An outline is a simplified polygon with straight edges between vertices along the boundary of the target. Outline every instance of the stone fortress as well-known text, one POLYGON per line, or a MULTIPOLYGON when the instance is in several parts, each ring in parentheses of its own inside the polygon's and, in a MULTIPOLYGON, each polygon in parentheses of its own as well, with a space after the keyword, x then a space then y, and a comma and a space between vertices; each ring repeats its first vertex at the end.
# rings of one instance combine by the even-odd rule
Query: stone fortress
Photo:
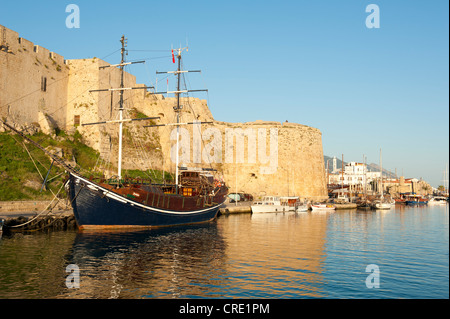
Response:
MULTIPOLYGON (((72 132, 78 131, 88 145, 99 151, 101 160, 112 164, 104 172, 110 175, 115 175, 117 157, 116 153, 118 136, 116 124, 82 126, 80 124, 118 119, 119 91, 90 92, 90 90, 120 87, 120 69, 116 67, 99 68, 110 64, 97 58, 65 60, 62 56, 20 37, 18 33, 0 25, 0 116, 22 130, 38 129, 48 134, 54 134, 56 129, 72 132)), ((257 197, 264 195, 298 196, 311 199, 320 200, 327 198, 326 179, 321 134, 318 129, 299 124, 261 121, 242 123, 231 123, 215 121, 205 100, 189 97, 182 97, 181 122, 205 121, 214 123, 199 125, 185 125, 180 130, 181 153, 180 164, 190 167, 203 166, 217 168, 230 188, 230 192, 245 192, 257 197)), ((138 121, 124 125, 124 139, 132 143, 128 147, 124 142, 123 169, 143 169, 154 168, 175 172, 174 160, 175 126, 143 127, 152 124, 164 124, 176 122, 174 109, 176 98, 152 94, 148 89, 124 90, 124 106, 128 117, 160 117, 156 120, 138 121), (133 136, 141 137, 137 143, 133 136), (139 149, 146 150, 145 155, 139 149)), ((136 77, 125 72, 124 87, 142 87, 146 85, 136 83, 136 77)))

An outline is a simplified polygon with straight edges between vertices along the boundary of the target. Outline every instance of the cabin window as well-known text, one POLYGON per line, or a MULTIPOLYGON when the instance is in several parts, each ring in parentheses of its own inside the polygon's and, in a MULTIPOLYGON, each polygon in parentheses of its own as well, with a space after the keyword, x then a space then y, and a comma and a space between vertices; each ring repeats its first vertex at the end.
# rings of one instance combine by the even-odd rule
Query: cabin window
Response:
POLYGON ((193 189, 191 188, 183 188, 183 196, 193 196, 193 189))
POLYGON ((80 115, 74 115, 74 126, 79 126, 80 124, 80 115))

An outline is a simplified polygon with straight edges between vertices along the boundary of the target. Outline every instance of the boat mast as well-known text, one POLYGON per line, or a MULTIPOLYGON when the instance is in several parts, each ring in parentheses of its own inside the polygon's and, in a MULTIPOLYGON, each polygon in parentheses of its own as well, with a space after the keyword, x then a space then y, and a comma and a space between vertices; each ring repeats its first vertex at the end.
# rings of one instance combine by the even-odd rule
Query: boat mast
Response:
POLYGON ((122 45, 121 50, 121 63, 112 65, 104 65, 99 67, 99 71, 100 70, 111 67, 115 67, 119 66, 121 74, 120 83, 120 88, 116 88, 100 89, 89 90, 89 92, 104 92, 108 91, 110 92, 119 91, 120 100, 119 101, 119 120, 112 120, 102 121, 90 123, 82 123, 81 126, 85 126, 102 124, 115 123, 119 123, 119 138, 118 161, 118 186, 122 177, 121 171, 122 169, 122 154, 123 132, 123 124, 124 122, 160 119, 160 117, 148 117, 136 119, 124 119, 123 116, 124 107, 123 106, 124 99, 123 94, 125 90, 148 89, 154 89, 154 87, 152 86, 124 87, 124 66, 134 64, 141 63, 145 63, 145 60, 143 61, 125 62, 126 46, 127 40, 123 34, 120 41, 122 45))
MULTIPOLYGON (((118 181, 120 182, 122 176, 121 172, 122 160, 122 156, 123 122, 123 91, 125 90, 120 90, 119 111, 119 138, 118 161, 118 181)), ((120 88, 123 89, 124 87, 124 71, 125 43, 125 38, 123 34, 120 41, 122 45, 121 52, 121 62, 120 66, 121 74, 121 79, 120 88)))
POLYGON ((381 199, 383 199, 383 178, 382 161, 382 150, 380 147, 380 175, 381 181, 380 185, 381 199))
MULTIPOLYGON (((202 89, 190 90, 186 89, 181 91, 181 74, 191 72, 202 72, 199 70, 193 70, 189 71, 185 70, 181 70, 181 54, 183 50, 188 49, 187 46, 183 48, 175 49, 172 51, 177 51, 177 55, 178 63, 177 71, 170 71, 160 72, 156 71, 156 74, 173 74, 177 75, 177 91, 157 92, 152 94, 164 94, 175 93, 176 99, 177 101, 174 110, 176 113, 177 122, 175 124, 177 126, 176 141, 176 167, 175 178, 176 194, 178 194, 179 166, 179 131, 180 125, 191 124, 210 124, 213 122, 203 122, 197 121, 185 123, 180 123, 180 113, 183 107, 180 103, 180 94, 183 93, 194 92, 207 91, 206 89, 202 89)), ((174 124, 158 124, 160 125, 149 125, 144 127, 166 126, 174 124)))
POLYGON ((178 194, 179 164, 179 134, 180 124, 179 126, 180 118, 180 112, 182 108, 180 104, 180 83, 181 77, 180 79, 181 69, 181 53, 182 49, 181 48, 177 50, 178 69, 177 67, 177 90, 175 94, 176 94, 177 104, 175 108, 174 109, 176 113, 177 123, 176 144, 176 169, 175 176, 176 194, 178 194))
POLYGON ((364 154, 363 155, 363 162, 364 182, 364 198, 366 202, 367 200, 367 173, 366 158, 364 154))
POLYGON ((344 194, 344 156, 342 153, 341 169, 341 196, 345 195, 344 194))

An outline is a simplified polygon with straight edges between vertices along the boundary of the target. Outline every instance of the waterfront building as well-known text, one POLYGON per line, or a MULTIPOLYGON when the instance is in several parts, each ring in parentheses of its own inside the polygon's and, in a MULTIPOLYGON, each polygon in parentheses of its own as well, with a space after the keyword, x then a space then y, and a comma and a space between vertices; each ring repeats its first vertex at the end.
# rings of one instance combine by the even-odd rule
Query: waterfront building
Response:
POLYGON ((372 182, 380 178, 380 172, 376 172, 368 171, 367 165, 363 163, 354 162, 350 162, 345 165, 343 174, 342 170, 338 170, 333 167, 333 172, 330 174, 328 174, 327 183, 333 185, 340 185, 349 186, 356 191, 363 191, 366 185, 368 193, 373 191, 372 182))

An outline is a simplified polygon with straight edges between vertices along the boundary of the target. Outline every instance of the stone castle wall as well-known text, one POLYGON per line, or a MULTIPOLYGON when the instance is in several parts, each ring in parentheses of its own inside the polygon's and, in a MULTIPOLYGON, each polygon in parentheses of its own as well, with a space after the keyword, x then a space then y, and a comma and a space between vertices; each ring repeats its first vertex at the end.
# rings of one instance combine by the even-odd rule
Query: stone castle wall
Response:
MULTIPOLYGON (((190 167, 208 165, 219 170, 230 187, 230 191, 246 192, 255 195, 294 195, 306 198, 325 199, 327 195, 321 136, 320 130, 300 124, 258 121, 246 123, 228 123, 214 120, 206 101, 201 99, 182 97, 181 122, 206 121, 214 124, 182 126, 180 140, 184 146, 180 163, 190 167)), ((109 63, 97 58, 68 60, 22 38, 15 32, 0 26, 1 33, 6 35, 8 50, 0 50, 0 115, 16 123, 42 123, 44 118, 62 129, 70 131, 77 130, 82 134, 87 144, 99 151, 103 160, 111 163, 110 169, 104 172, 114 176, 117 163, 117 124, 83 126, 79 124, 103 121, 118 118, 119 91, 89 92, 97 89, 118 88, 120 84, 120 71, 118 67, 99 68, 109 63), (43 76, 47 78, 47 86, 45 90, 40 89, 43 76)), ((139 137, 139 145, 133 142, 123 150, 123 169, 142 169, 155 168, 175 172, 175 155, 170 153, 174 150, 176 126, 144 128, 144 125, 176 123, 176 115, 173 109, 176 103, 175 98, 152 94, 146 89, 124 91, 124 105, 128 117, 138 114, 161 119, 135 122, 131 124, 124 124, 124 139, 131 141, 133 137, 139 137)), ((124 87, 141 86, 133 75, 125 72, 124 87)))
MULTIPOLYGON (((246 192, 258 196, 274 194, 283 196, 292 195, 310 198, 323 199, 327 198, 326 180, 325 175, 321 134, 320 130, 300 124, 258 121, 243 123, 229 123, 214 120, 209 110, 205 100, 183 98, 180 104, 184 105, 181 115, 181 122, 204 121, 212 121, 214 124, 188 125, 183 126, 180 136, 180 145, 187 145, 186 149, 181 150, 180 163, 187 167, 210 166, 223 173, 223 177, 230 187, 230 192, 246 192), (269 158, 276 146, 276 159, 269 158), (277 142, 271 143, 272 138, 277 142)), ((158 123, 174 123, 175 115, 173 108, 176 102, 174 98, 163 99, 158 97, 153 100, 149 99, 140 104, 134 103, 141 112, 151 116, 159 116, 164 115, 158 123)), ((175 171, 175 157, 173 150, 176 140, 175 135, 177 129, 173 126, 146 129, 157 133, 160 138, 162 151, 164 155, 164 169, 175 171)))
POLYGON ((21 124, 39 122, 38 113, 46 114, 49 120, 62 127, 65 127, 65 120, 67 96, 67 91, 69 68, 65 65, 63 57, 29 41, 20 37, 19 34, 0 25, 0 39, 2 48, 0 52, 0 116, 8 118, 17 123, 21 124))

